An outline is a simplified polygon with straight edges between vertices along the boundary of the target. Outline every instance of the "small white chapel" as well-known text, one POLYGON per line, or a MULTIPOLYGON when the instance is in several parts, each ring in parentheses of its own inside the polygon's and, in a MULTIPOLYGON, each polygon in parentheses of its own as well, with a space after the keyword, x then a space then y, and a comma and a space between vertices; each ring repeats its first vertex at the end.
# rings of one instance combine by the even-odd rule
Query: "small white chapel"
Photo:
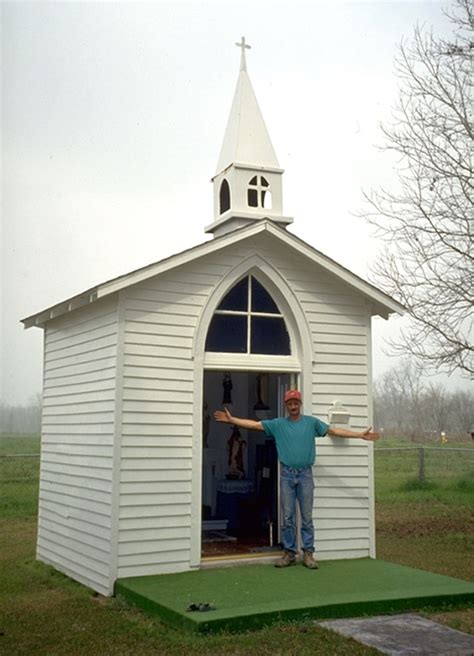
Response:
MULTIPOLYGON (((260 419, 283 414, 283 392, 297 386, 303 394, 303 412, 358 430, 372 425, 371 317, 404 312, 401 304, 288 231, 293 219, 283 213, 283 175, 247 72, 245 52, 248 47, 242 38, 239 75, 215 175, 213 221, 203 219, 203 228, 212 238, 188 250, 106 282, 22 320, 26 328, 36 326, 44 329, 44 376, 37 558, 102 594, 113 595, 115 581, 126 577, 172 573, 237 562, 263 562, 278 555, 280 539, 278 465, 274 443, 263 434, 239 430, 213 421, 212 412, 227 404, 234 415, 260 419)), ((373 445, 367 442, 326 437, 317 440, 314 512, 318 560, 375 557, 373 445)))

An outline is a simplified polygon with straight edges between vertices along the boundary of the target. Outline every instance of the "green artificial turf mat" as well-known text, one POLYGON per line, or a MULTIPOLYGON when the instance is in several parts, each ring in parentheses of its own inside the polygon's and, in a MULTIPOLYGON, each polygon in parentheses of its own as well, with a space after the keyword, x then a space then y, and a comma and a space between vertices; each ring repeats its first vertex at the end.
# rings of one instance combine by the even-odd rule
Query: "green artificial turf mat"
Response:
POLYGON ((128 578, 117 581, 115 592, 169 624, 199 631, 242 630, 260 627, 277 621, 302 620, 309 618, 332 618, 396 612, 426 605, 434 606, 449 603, 463 603, 474 600, 474 584, 457 579, 372 559, 359 559, 321 562, 319 570, 309 570, 300 564, 284 569, 277 569, 270 565, 252 565, 200 570, 174 574, 128 578), (216 609, 206 612, 186 612, 191 603, 211 603, 216 609))

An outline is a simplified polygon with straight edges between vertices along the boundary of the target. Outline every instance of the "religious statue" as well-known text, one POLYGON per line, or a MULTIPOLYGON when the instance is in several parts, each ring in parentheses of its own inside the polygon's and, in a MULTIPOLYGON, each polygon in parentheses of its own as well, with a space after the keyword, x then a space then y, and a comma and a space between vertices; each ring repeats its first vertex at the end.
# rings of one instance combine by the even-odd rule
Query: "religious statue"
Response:
POLYGON ((257 402, 254 406, 254 410, 269 410, 268 401, 268 374, 259 374, 257 377, 257 402))
POLYGON ((223 378, 223 398, 222 403, 225 405, 232 404, 231 390, 232 392, 233 386, 231 377, 229 374, 225 374, 223 378))
POLYGON ((232 434, 228 441, 229 457, 228 461, 229 467, 229 472, 226 476, 227 479, 235 479, 240 480, 245 478, 245 473, 243 463, 243 455, 246 442, 242 437, 238 428, 235 425, 232 429, 232 434))

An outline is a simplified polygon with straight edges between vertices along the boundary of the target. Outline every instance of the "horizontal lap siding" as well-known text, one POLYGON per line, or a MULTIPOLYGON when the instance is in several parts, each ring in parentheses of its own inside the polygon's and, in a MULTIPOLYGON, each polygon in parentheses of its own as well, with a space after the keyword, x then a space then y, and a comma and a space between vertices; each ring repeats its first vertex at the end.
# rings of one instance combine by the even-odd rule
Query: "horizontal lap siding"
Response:
MULTIPOLYGON (((368 420, 368 386, 369 378, 368 363, 369 359, 368 348, 369 343, 367 309, 356 296, 349 305, 348 299, 341 294, 334 293, 331 311, 329 313, 324 293, 317 292, 318 301, 313 305, 307 304, 308 317, 314 346, 313 385, 312 390, 313 412, 326 419, 328 409, 337 398, 351 412, 351 426, 355 431, 366 427, 368 420)), ((354 557, 369 556, 372 520, 370 514, 369 444, 340 438, 325 438, 319 445, 319 456, 316 469, 315 518, 317 527, 322 515, 335 520, 343 514, 344 526, 334 522, 329 527, 319 525, 316 540, 316 546, 321 558, 354 557), (363 527, 357 523, 364 520, 363 527)))
MULTIPOLYGON (((312 385, 311 396, 312 400, 311 413, 327 421, 328 411, 334 400, 339 400, 351 413, 351 428, 358 430, 366 427, 368 421, 369 343, 369 309, 362 296, 334 277, 320 269, 306 266, 302 260, 283 248, 263 245, 259 252, 278 269, 288 282, 303 310, 311 333, 313 349, 312 385)), ((369 556, 371 529, 369 459, 368 443, 338 438, 324 438, 317 441, 317 462, 314 468, 315 482, 315 503, 313 511, 316 529, 316 549, 321 558, 331 559, 369 556)))
POLYGON ((48 324, 45 335, 43 410, 38 540, 37 557, 104 595, 109 592, 112 489, 112 456, 114 433, 115 378, 116 366, 117 334, 116 303, 114 299, 100 302, 77 313, 73 313, 48 324))
MULTIPOLYGON (((307 319, 313 345, 312 412, 325 420, 332 401, 338 399, 351 411, 353 428, 366 426, 368 407, 368 310, 361 296, 329 274, 310 266, 274 241, 263 236, 199 260, 128 289, 125 298, 125 337, 118 549, 118 577, 184 571, 189 568, 191 540, 191 498, 193 390, 196 384, 192 355, 193 339, 199 316, 211 293, 229 271, 252 254, 262 256, 288 281, 307 319)), ((322 558, 360 557, 369 554, 370 514, 367 444, 324 438, 318 442, 318 460, 315 469, 316 489, 314 515, 317 526, 317 546, 322 558)))
POLYGON ((215 255, 204 262, 195 262, 170 273, 128 289, 125 301, 125 338, 122 425, 122 449, 120 481, 118 577, 182 571, 189 568, 191 544, 191 497, 194 387, 196 383, 192 355, 193 340, 198 318, 210 294, 230 268, 241 260, 237 250, 230 256, 215 255))

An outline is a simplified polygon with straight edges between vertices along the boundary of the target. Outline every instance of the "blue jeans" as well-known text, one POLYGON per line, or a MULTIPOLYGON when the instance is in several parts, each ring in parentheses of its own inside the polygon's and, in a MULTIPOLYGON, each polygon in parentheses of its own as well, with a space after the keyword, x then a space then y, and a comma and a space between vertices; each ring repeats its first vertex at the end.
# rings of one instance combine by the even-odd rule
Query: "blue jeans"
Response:
POLYGON ((312 467, 294 468, 282 464, 280 478, 281 507, 283 516, 282 533, 282 540, 285 551, 297 553, 296 534, 296 501, 298 501, 301 515, 301 530, 302 546, 305 551, 314 552, 314 529, 312 517, 314 484, 312 467))

